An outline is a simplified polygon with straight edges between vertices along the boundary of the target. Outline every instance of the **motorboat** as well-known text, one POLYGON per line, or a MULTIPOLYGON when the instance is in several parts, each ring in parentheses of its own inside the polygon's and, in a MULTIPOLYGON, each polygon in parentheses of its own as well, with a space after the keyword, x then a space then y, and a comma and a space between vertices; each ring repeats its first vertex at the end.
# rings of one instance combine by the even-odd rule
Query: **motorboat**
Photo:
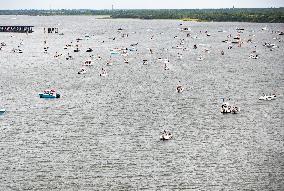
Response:
POLYGON ((205 59, 201 56, 200 56, 196 59, 199 61, 203 61, 205 59))
POLYGON ((85 68, 81 68, 81 70, 77 73, 80 74, 86 74, 86 72, 87 72, 85 68))
POLYGON ((85 51, 88 52, 92 52, 94 50, 91 48, 89 48, 85 51))
POLYGON ((83 66, 93 66, 92 61, 90 60, 88 60, 84 62, 83 66))
POLYGON ((223 100, 223 104, 221 106, 221 113, 225 114, 230 113, 235 114, 239 113, 240 109, 240 108, 234 105, 232 105, 228 102, 224 102, 224 98, 223 100))
POLYGON ((184 90, 184 88, 180 85, 178 85, 176 89, 178 93, 182 93, 184 90))
POLYGON ((221 107, 221 113, 225 113, 223 114, 227 113, 231 113, 231 107, 229 103, 228 102, 224 102, 221 107))
POLYGON ((110 61, 109 61, 105 64, 108 66, 112 66, 114 64, 110 61))
POLYGON ((164 69, 165 70, 169 70, 169 68, 166 64, 165 62, 164 69))
POLYGON ((144 59, 143 61, 143 65, 147 65, 148 64, 148 60, 144 59))
POLYGON ((249 58, 254 59, 258 59, 258 55, 256 54, 250 54, 249 58))
POLYGON ((266 95, 264 94, 263 96, 259 97, 259 100, 268 100, 268 101, 276 99, 276 95, 274 94, 270 95, 266 95))
POLYGON ((46 89, 43 93, 39 93, 40 98, 60 98, 60 94, 56 93, 56 91, 52 89, 46 89))
POLYGON ((184 27, 180 29, 182 32, 190 32, 191 30, 191 29, 187 27, 184 27))
POLYGON ((20 49, 14 49, 16 48, 12 49, 12 52, 15 53, 22 53, 24 52, 20 49))
POLYGON ((4 109, 0 109, 0 115, 4 113, 5 113, 6 110, 3 108, 4 109))
POLYGON ((275 48, 279 47, 275 44, 265 42, 263 46, 264 46, 268 48, 275 48))
POLYGON ((105 69, 103 67, 100 74, 100 76, 104 77, 107 76, 107 73, 105 69))
POLYGON ((172 139, 173 136, 171 132, 164 130, 164 131, 160 136, 160 140, 164 140, 163 141, 172 139))

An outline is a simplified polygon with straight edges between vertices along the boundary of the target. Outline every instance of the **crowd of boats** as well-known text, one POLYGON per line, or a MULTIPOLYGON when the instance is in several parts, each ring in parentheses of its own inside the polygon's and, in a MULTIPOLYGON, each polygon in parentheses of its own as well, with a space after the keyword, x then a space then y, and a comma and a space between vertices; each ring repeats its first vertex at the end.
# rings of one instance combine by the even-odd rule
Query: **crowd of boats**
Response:
MULTIPOLYGON (((118 48, 114 48, 109 50, 110 59, 106 62, 106 66, 112 66, 113 64, 112 56, 120 56, 123 58, 123 62, 127 64, 130 62, 128 58, 131 52, 136 52, 139 50, 137 48, 138 42, 132 44, 128 47, 118 48)), ((221 41, 229 44, 227 49, 232 49, 234 44, 238 45, 240 48, 244 42, 240 35, 245 31, 241 28, 236 28, 238 34, 236 36, 228 35, 226 40, 221 41)), ((224 99, 222 105, 221 103, 220 112, 224 114, 236 114, 240 112, 239 106, 232 104, 224 99)), ((82 67, 78 70, 78 74, 82 75, 87 74, 88 69, 94 65, 93 63, 93 59, 100 60, 103 58, 99 56, 90 55, 89 58, 82 63, 82 67)), ((177 53, 177 60, 183 60, 183 55, 181 51, 188 51, 188 47, 185 46, 187 40, 183 39, 179 39, 177 46, 172 46, 172 49, 176 49, 180 51, 177 53)), ((40 98, 49 99, 54 99, 59 98, 62 96, 53 89, 46 89, 42 93, 38 93, 40 98)), ((71 43, 64 46, 64 50, 68 50, 73 48, 73 53, 77 53, 81 51, 78 43, 84 38, 77 38, 76 40, 77 44, 73 45, 71 41, 71 43)), ((160 140, 170 140, 173 136, 171 132, 164 130, 160 136, 160 140)), ((193 36, 189 27, 183 27, 181 23, 182 28, 179 28, 182 33, 187 33, 186 37, 197 38, 197 36, 193 36)), ((156 59, 164 64, 164 70, 170 70, 169 66, 170 62, 168 58, 160 58, 156 59)), ((259 97, 259 100, 268 100, 268 101, 276 99, 276 94, 266 95, 259 97)), ((279 48, 276 44, 268 42, 266 42, 262 45, 272 50, 276 48, 279 48)), ((176 92, 180 93, 184 92, 185 88, 180 81, 176 88, 176 92)), ((17 48, 13 48, 12 51, 14 53, 24 53, 20 46, 24 44, 21 42, 17 48)), ((103 66, 99 72, 99 76, 105 77, 109 74, 103 66)), ((254 59, 258 59, 259 57, 257 52, 254 49, 249 56, 249 58, 254 59)), ((123 33, 123 29, 119 27, 118 32, 122 34, 122 38, 127 38, 129 33, 123 33)), ((48 53, 49 47, 45 39, 44 44, 44 53, 48 53)), ((74 58, 69 51, 66 56, 66 60, 73 60, 74 58)), ((62 57, 64 54, 56 52, 54 56, 55 59, 62 57)), ((142 65, 149 65, 149 60, 147 59, 141 60, 142 65)), ((204 61, 204 56, 200 55, 195 59, 198 61, 204 61)), ((0 45, 0 50, 7 45, 3 41, 0 45)), ((197 50, 201 45, 194 44, 192 48, 197 50)), ((204 31, 206 37, 211 37, 211 35, 208 31, 204 31)), ((149 54, 153 54, 154 50, 152 48, 148 48, 149 54)), ((92 53, 93 49, 89 47, 85 52, 92 53)), ((0 115, 6 112, 5 108, 0 109, 0 115)), ((210 53, 210 51, 208 48, 204 48, 203 52, 210 53)), ((90 35, 85 34, 85 38, 91 38, 90 35)), ((246 41, 248 43, 252 43, 252 38, 246 41)), ((224 50, 221 50, 221 55, 225 54, 224 50)), ((218 30, 218 32, 226 32, 222 30, 218 30)), ((117 38, 111 38, 111 40, 115 40, 117 38)), ((179 38, 177 35, 173 38, 179 38)), ((283 35, 282 31, 279 35, 283 35)), ((153 39, 154 35, 150 38, 153 39)))

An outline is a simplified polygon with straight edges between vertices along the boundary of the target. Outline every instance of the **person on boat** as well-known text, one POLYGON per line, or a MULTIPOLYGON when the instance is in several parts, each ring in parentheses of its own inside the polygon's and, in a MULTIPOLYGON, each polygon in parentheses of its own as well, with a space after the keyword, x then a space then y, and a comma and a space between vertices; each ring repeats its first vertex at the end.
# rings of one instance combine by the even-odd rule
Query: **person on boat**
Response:
POLYGON ((224 51, 222 49, 221 54, 222 55, 224 55, 224 51))

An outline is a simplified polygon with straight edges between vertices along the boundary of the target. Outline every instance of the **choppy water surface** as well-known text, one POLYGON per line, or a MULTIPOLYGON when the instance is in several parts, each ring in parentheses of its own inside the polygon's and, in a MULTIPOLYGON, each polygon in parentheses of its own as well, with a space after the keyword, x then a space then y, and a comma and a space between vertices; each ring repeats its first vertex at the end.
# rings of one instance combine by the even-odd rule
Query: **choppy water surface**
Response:
POLYGON ((180 21, 154 20, 119 20, 97 19, 93 17, 44 17, 10 16, 0 16, 0 24, 35 25, 33 34, 18 34, 0 33, 0 41, 7 44, 0 52, 0 105, 8 111, 0 117, 0 190, 283 190, 283 160, 283 94, 284 48, 283 37, 276 34, 270 34, 272 30, 284 30, 284 24, 221 23, 183 23, 191 28, 192 39, 178 30, 180 21), (137 52, 129 52, 129 64, 124 64, 121 56, 113 56, 113 66, 106 66, 110 49, 117 47, 122 48, 138 42, 137 52), (237 35, 236 27, 245 28, 241 36, 245 40, 252 38, 254 43, 244 43, 241 48, 234 46, 231 50, 227 50, 228 44, 220 42, 230 34, 237 35), (222 115, 219 109, 222 97, 229 98, 242 109, 238 115, 222 115), (94 61, 94 66, 84 75, 77 75, 82 63, 92 54, 99 55, 104 59, 94 61), (38 93, 47 88, 56 88, 61 95, 61 99, 51 100, 40 99, 38 93), (63 50, 64 46, 72 41, 76 44, 75 38, 83 38, 79 44, 81 51, 73 54, 73 49, 63 50), (159 141, 160 132, 165 129, 172 131, 175 139, 165 142, 159 141), (64 35, 48 35, 43 33, 43 27, 57 26, 64 35), (265 93, 272 93, 276 91, 278 98, 273 101, 259 101, 258 97, 265 93), (172 49, 183 37, 188 51, 172 49), (158 57, 170 59, 169 71, 165 71, 158 57), (272 51, 261 45, 266 41, 280 46, 272 51), (21 41, 24 54, 11 53, 11 48, 17 48, 21 41), (259 56, 258 60, 248 59, 250 53, 256 47, 259 56), (175 89, 180 80, 185 89, 184 93, 178 94, 175 89), (103 78, 98 75, 103 66, 108 72, 108 76, 103 78), (116 30, 121 27, 126 30, 121 33, 128 33, 130 37, 124 38, 116 30), (74 60, 66 62, 65 57, 68 51, 74 56, 74 60), (44 39, 50 48, 47 55, 43 53, 44 39), (183 60, 177 60, 177 52, 183 53, 183 60), (142 65, 143 59, 149 59, 149 65, 142 65), (55 52, 64 54, 59 58, 54 58, 55 52), (204 61, 195 60, 199 55, 203 55, 204 61), (90 47, 94 49, 93 53, 84 52, 90 47), (206 30, 210 32, 210 38, 203 34, 206 30), (192 47, 195 43, 199 46, 195 51, 192 47), (225 50, 225 55, 221 57, 220 50, 225 50), (266 25, 270 31, 261 31, 266 25), (89 39, 84 38, 85 33, 90 35, 89 39), (210 49, 209 53, 204 52, 205 48, 210 49), (154 53, 149 55, 149 47, 154 53), (228 32, 217 32, 222 29, 228 32))

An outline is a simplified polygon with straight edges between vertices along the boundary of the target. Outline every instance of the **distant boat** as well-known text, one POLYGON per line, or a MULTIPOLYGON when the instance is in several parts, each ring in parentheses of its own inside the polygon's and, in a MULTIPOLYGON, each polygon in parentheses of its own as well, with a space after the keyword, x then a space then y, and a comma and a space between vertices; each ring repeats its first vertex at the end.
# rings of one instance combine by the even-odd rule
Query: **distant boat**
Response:
POLYGON ((169 132, 168 131, 164 131, 160 136, 160 140, 164 140, 163 141, 172 139, 173 135, 169 132))
POLYGON ((4 112, 7 110, 3 109, 0 109, 0 114, 6 113, 4 112))
POLYGON ((77 73, 80 74, 86 74, 86 72, 87 72, 85 68, 83 68, 77 73))
POLYGON ((56 93, 56 91, 52 89, 51 90, 47 89, 42 93, 39 93, 40 98, 60 98, 60 94, 56 93))
POLYGON ((268 101, 276 99, 276 95, 274 94, 270 95, 264 95, 259 98, 259 100, 268 100, 268 101))

